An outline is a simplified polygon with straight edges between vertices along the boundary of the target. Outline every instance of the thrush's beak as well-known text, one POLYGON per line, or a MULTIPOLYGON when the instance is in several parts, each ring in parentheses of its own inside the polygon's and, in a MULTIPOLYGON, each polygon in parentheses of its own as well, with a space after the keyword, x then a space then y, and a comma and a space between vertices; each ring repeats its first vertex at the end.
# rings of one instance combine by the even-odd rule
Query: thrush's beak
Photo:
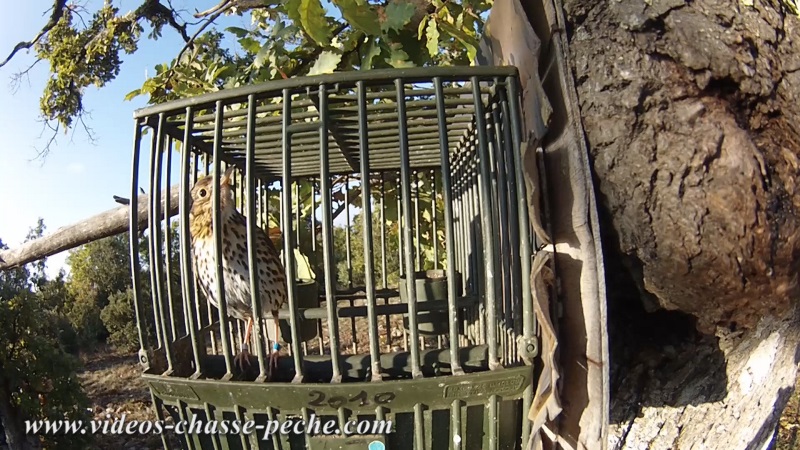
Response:
POLYGON ((233 175, 235 168, 234 166, 230 166, 224 173, 222 176, 221 181, 221 185, 230 185, 231 179, 233 175))

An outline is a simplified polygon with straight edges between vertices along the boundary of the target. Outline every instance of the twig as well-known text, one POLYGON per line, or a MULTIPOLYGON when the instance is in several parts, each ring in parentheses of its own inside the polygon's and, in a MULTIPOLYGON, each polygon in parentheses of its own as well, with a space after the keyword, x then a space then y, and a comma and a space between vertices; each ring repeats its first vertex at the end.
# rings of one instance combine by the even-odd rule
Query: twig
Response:
POLYGON ((195 41, 198 36, 220 16, 232 6, 231 4, 227 4, 217 11, 203 23, 200 27, 190 38, 178 54, 173 65, 169 70, 169 75, 163 85, 168 85, 171 80, 175 67, 179 64, 182 57, 189 48, 193 47, 195 41))
POLYGON ((194 14, 194 18, 203 18, 215 13, 216 13, 222 9, 228 7, 231 0, 223 0, 223 1, 209 9, 205 11, 194 14))
POLYGON ((5 66, 15 55, 15 54, 24 49, 29 49, 34 45, 47 33, 56 26, 59 21, 63 16, 67 0, 55 0, 50 18, 46 24, 32 40, 28 41, 19 42, 4 61, 0 62, 0 67, 5 66))

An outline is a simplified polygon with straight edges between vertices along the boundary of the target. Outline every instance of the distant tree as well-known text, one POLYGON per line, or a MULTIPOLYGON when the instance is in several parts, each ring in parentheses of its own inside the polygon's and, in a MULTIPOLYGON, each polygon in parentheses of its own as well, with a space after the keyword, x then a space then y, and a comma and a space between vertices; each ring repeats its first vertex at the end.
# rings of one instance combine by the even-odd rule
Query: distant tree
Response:
POLYGON ((67 315, 72 325, 78 331, 81 347, 89 347, 108 336, 108 331, 103 324, 100 315, 102 309, 108 305, 110 296, 115 293, 129 289, 131 285, 128 235, 125 233, 86 244, 69 255, 66 262, 70 265, 70 278, 68 286, 73 301, 67 306, 67 315))
MULTIPOLYGON (((39 448, 43 445, 49 449, 82 449, 87 447, 90 436, 41 436, 25 436, 24 420, 86 419, 88 402, 75 375, 78 361, 67 352, 68 334, 70 329, 61 310, 68 297, 63 273, 53 280, 48 280, 45 272, 46 260, 41 260, 33 264, 0 272, 0 350, 0 412, 0 416, 8 445, 13 449, 39 448)), ((33 239, 41 236, 45 226, 41 220, 27 238, 33 239)), ((0 240, 0 248, 7 248, 0 240)))

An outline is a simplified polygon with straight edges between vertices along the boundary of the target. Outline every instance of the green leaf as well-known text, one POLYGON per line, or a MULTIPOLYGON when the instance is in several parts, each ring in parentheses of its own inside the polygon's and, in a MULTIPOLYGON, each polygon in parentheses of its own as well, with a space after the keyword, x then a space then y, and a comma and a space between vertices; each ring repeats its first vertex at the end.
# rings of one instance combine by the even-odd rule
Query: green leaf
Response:
POLYGON ((381 28, 377 13, 367 4, 360 4, 355 0, 335 0, 334 2, 341 12, 344 19, 354 27, 370 35, 381 35, 381 28))
POLYGON ((287 0, 284 4, 284 9, 288 17, 295 23, 299 24, 301 21, 300 9, 301 5, 301 0, 287 0))
POLYGON ((308 35, 315 41, 322 46, 326 46, 330 44, 330 36, 331 32, 325 15, 325 11, 321 4, 320 0, 300 0, 299 15, 300 13, 300 22, 308 35))
POLYGON ((257 54, 253 62, 253 66, 257 69, 263 67, 270 54, 271 47, 271 43, 265 43, 260 49, 257 54))
POLYGON ((407 53, 399 46, 394 46, 391 50, 391 54, 389 59, 387 59, 387 63, 396 68, 401 68, 414 67, 414 64, 412 62, 408 61, 409 57, 407 53))
POLYGON ((129 101, 136 97, 140 95, 142 95, 142 93, 141 89, 135 89, 127 94, 124 98, 125 101, 129 101))
POLYGON ((418 40, 422 39, 424 35, 426 25, 430 17, 432 23, 435 20, 429 16, 424 16, 422 20, 420 22, 418 29, 418 40))
POLYGON ((237 36, 238 38, 242 38, 248 35, 248 30, 238 27, 229 27, 225 29, 225 30, 237 36))
POLYGON ((323 51, 310 70, 308 75, 315 75, 319 74, 332 73, 336 68, 342 59, 342 55, 340 54, 329 51, 323 51))
POLYGON ((470 61, 474 61, 476 56, 478 43, 476 39, 465 32, 456 28, 452 25, 445 22, 439 24, 441 28, 459 41, 464 46, 467 51, 470 61))
POLYGON ((257 40, 249 37, 239 39, 238 41, 244 50, 251 54, 256 54, 260 51, 262 47, 261 43, 257 40))
POLYGON ((431 57, 435 57, 438 53, 439 47, 439 32, 437 26, 436 20, 429 20, 426 32, 427 40, 427 49, 431 57))
POLYGON ((411 19, 415 11, 415 6, 411 3, 395 1, 389 4, 385 10, 385 20, 382 22, 381 27, 383 31, 393 30, 398 31, 402 29, 411 19))
POLYGON ((375 41, 371 39, 366 45, 360 68, 362 70, 368 70, 372 68, 373 63, 373 59, 381 53, 381 48, 375 41))

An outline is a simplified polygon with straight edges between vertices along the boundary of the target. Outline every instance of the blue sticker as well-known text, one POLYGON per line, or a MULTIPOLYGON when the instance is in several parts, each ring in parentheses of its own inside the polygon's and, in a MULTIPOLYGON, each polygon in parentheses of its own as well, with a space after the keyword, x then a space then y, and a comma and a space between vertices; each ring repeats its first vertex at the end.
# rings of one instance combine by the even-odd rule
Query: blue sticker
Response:
POLYGON ((383 442, 377 441, 372 441, 368 446, 368 450, 385 450, 385 445, 383 442))

